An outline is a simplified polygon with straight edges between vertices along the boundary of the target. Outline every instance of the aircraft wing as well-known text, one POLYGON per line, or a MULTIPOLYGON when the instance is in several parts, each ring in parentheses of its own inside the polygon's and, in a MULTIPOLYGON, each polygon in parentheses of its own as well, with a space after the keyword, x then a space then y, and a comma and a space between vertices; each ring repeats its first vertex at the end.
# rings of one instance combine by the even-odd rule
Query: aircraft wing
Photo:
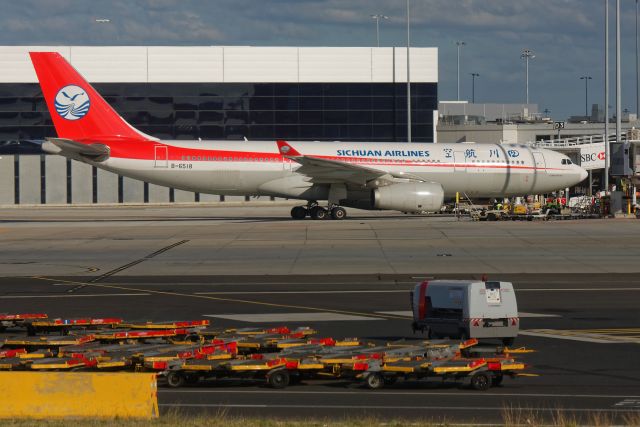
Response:
POLYGON ((278 147, 281 154, 290 159, 300 164, 300 168, 296 169, 296 173, 306 175, 314 183, 322 184, 341 183, 363 185, 373 184, 375 186, 385 183, 414 181, 423 182, 421 178, 411 174, 383 171, 365 166, 345 162, 338 160, 332 160, 314 156, 302 155, 285 141, 278 141, 278 147))
POLYGON ((105 160, 109 155, 110 150, 108 146, 103 144, 83 144, 69 139, 59 138, 46 138, 46 141, 42 147, 44 151, 54 154, 59 154, 68 157, 76 157, 81 156, 89 158, 93 160, 105 160))

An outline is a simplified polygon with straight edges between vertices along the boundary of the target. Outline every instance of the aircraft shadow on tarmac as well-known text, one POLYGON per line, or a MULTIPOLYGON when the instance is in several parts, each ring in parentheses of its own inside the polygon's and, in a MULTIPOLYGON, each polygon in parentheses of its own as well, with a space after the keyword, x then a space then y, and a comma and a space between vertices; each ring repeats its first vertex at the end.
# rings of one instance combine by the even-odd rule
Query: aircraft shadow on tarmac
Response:
MULTIPOLYGON (((67 223, 71 224, 80 223, 113 222, 179 222, 202 221, 232 221, 238 223, 284 222, 297 222, 301 223, 307 221, 314 223, 332 223, 335 221, 329 220, 325 221, 301 220, 293 220, 287 216, 259 217, 245 217, 215 216, 209 217, 195 216, 193 217, 182 217, 168 218, 164 217, 106 218, 85 218, 71 219, 49 218, 44 217, 40 218, 26 219, 8 219, 0 220, 0 224, 23 223, 67 223)), ((394 220, 399 219, 412 220, 416 220, 435 217, 433 216, 407 215, 398 214, 400 215, 386 215, 382 217, 362 216, 350 216, 340 222, 368 221, 375 220, 394 220)), ((446 216, 437 216, 435 218, 449 218, 446 216)))

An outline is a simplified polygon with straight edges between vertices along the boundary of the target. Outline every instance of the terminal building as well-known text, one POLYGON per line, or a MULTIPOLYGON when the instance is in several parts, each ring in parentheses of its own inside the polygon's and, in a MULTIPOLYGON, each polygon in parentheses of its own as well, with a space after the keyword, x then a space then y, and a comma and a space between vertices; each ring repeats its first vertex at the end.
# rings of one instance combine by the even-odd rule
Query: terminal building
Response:
MULTIPOLYGON (((592 135, 602 136, 604 132, 604 114, 594 105, 592 116, 575 116, 567 120, 558 121, 544 113, 538 112, 538 104, 475 104, 464 101, 441 101, 438 106, 439 118, 437 125, 438 141, 448 143, 472 142, 479 143, 499 143, 520 144, 553 140, 568 139, 592 135)), ((640 127, 640 123, 635 114, 625 113, 621 118, 623 132, 640 127)), ((615 133, 615 124, 613 121, 610 125, 610 133, 615 133)))
MULTIPOLYGON (((221 47, 72 46, 58 47, 28 46, 0 46, 0 205, 27 203, 131 203, 187 201, 218 201, 224 199, 158 187, 121 177, 55 156, 41 154, 37 141, 56 135, 28 55, 28 51, 59 51, 128 122, 143 132, 162 139, 215 139, 242 140, 407 141, 406 48, 330 47, 221 47)), ((436 48, 411 48, 412 141, 417 142, 436 142, 438 90, 438 61, 436 48)))

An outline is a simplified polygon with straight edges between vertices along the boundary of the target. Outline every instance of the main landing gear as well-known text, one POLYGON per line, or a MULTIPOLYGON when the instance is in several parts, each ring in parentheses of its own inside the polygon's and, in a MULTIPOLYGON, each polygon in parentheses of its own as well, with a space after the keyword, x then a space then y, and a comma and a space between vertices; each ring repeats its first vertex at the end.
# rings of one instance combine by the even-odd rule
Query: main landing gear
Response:
POLYGON ((321 220, 330 218, 336 220, 341 220, 346 218, 347 214, 345 209, 336 205, 331 205, 327 208, 320 206, 316 203, 311 203, 307 206, 296 206, 291 209, 291 217, 294 219, 300 220, 308 216, 314 220, 321 220))

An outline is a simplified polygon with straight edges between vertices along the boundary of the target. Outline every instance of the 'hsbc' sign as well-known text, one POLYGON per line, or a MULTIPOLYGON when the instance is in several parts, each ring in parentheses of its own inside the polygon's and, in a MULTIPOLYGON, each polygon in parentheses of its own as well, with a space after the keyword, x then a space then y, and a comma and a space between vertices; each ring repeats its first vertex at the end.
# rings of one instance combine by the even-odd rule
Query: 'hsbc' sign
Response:
POLYGON ((580 148, 580 166, 586 170, 601 169, 605 167, 605 160, 606 159, 604 142, 599 144, 592 144, 586 145, 580 148))

